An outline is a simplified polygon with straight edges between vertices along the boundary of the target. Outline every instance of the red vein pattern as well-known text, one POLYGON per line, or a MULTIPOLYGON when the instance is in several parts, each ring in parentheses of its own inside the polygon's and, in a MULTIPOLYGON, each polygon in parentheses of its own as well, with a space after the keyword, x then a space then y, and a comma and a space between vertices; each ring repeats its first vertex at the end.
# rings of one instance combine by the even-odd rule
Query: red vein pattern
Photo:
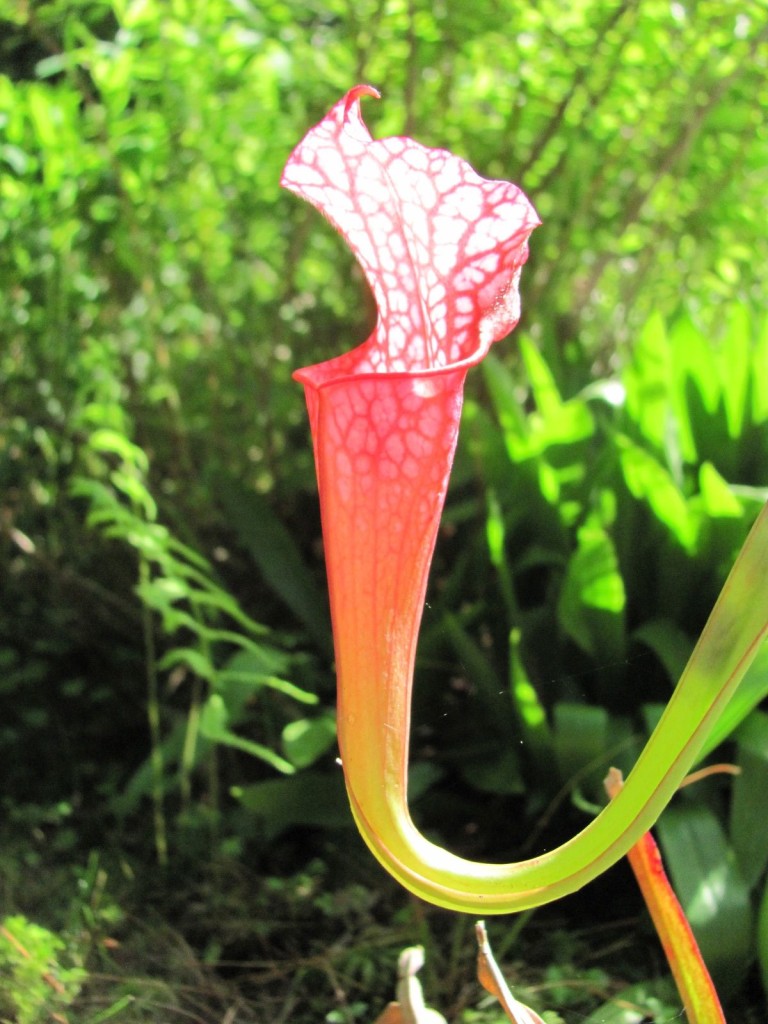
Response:
POLYGON ((352 89, 300 143, 287 161, 281 183, 317 207, 346 239, 370 282, 379 312, 373 335, 352 351, 294 374, 305 388, 315 454, 336 653, 339 708, 339 743, 351 804, 364 834, 370 837, 379 824, 408 814, 405 801, 411 688, 416 644, 428 574, 456 444, 466 372, 518 323, 520 311, 518 280, 528 253, 527 239, 539 221, 531 204, 515 185, 481 178, 466 162, 444 150, 427 148, 408 138, 371 139, 360 113, 360 96, 379 96, 373 88, 362 85, 352 89))

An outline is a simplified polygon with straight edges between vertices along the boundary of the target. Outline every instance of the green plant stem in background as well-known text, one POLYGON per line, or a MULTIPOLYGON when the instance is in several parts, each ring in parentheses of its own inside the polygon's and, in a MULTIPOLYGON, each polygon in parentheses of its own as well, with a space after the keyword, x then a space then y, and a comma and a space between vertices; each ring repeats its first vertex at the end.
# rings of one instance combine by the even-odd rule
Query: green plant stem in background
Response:
POLYGON ((196 753, 200 730, 203 684, 198 676, 194 676, 191 681, 191 690, 183 745, 180 763, 180 777, 179 781, 182 813, 190 813, 192 804, 192 773, 195 766, 196 753))
MULTIPOLYGON (((150 758, 152 777, 151 791, 152 795, 155 849, 158 862, 162 867, 168 864, 168 847, 164 806, 164 784, 165 772, 162 748, 161 716, 153 617, 148 605, 142 603, 142 627, 145 655, 145 668, 147 683, 147 715, 149 727, 151 749, 150 758)), ((139 584, 147 584, 150 579, 149 565, 143 556, 139 554, 139 584)))

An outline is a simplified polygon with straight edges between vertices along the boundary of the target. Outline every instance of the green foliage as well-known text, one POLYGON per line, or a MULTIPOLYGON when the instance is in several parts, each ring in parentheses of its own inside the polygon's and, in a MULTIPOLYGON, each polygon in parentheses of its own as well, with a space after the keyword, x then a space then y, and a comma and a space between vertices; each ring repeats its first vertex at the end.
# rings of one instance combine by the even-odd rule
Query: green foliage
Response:
POLYGON ((663 983, 651 984, 643 982, 631 986, 618 993, 615 997, 588 1016, 583 1024, 643 1024, 650 1021, 659 1024, 674 1018, 680 1011, 675 998, 670 991, 668 985, 663 983))
MULTIPOLYGON (((730 847, 728 855, 734 871, 741 880, 742 887, 751 895, 752 909, 756 917, 754 943, 758 965, 762 974, 764 988, 768 991, 768 931, 766 927, 766 908, 768 904, 768 828, 768 803, 766 785, 768 778, 768 715, 763 711, 754 711, 743 723, 736 732, 739 774, 734 783, 734 791, 728 824, 730 847)), ((734 903, 733 894, 720 889, 717 910, 726 902, 734 903)), ((750 959, 754 953, 750 948, 750 959)))
MULTIPOLYGON (((709 345, 687 316, 668 325, 655 316, 616 372, 567 398, 545 359, 522 338, 523 365, 516 375, 491 356, 483 366, 491 407, 471 401, 457 491, 479 478, 486 492, 486 528, 454 507, 453 527, 472 555, 444 566, 430 611, 445 627, 427 634, 424 677, 429 688, 419 701, 416 730, 434 719, 434 707, 448 706, 430 662, 460 661, 464 690, 471 692, 454 735, 449 728, 431 756, 449 764, 453 775, 438 777, 435 793, 455 776, 484 793, 513 795, 534 829, 525 848, 534 851, 553 812, 545 804, 569 791, 574 808, 592 815, 600 803, 600 782, 611 763, 628 770, 673 687, 766 491, 764 460, 751 457, 768 440, 768 411, 759 399, 765 376, 765 331, 736 306, 719 343, 709 345), (462 595, 462 613, 451 610, 454 593, 462 595), (478 771, 477 735, 486 737, 478 771)), ((756 954, 752 923, 764 882, 768 841, 754 823, 766 819, 761 701, 768 695, 768 650, 760 652, 700 756, 734 757, 745 769, 734 785, 730 817, 722 788, 693 792, 661 818, 660 835, 672 874, 711 968, 725 991, 737 989, 756 954)), ((492 815, 487 827, 501 827, 492 815)))
MULTIPOLYGON (((316 705, 317 696, 282 677, 299 663, 286 637, 278 637, 244 611, 235 597, 218 582, 210 563, 158 521, 158 506, 150 490, 148 455, 128 437, 132 425, 115 396, 120 390, 102 355, 101 374, 92 381, 85 377, 79 396, 81 414, 74 420, 82 436, 77 463, 80 472, 71 479, 71 494, 88 502, 87 525, 98 528, 107 539, 128 545, 136 553, 136 594, 141 602, 151 754, 114 806, 123 814, 135 808, 138 798, 151 793, 154 801, 156 849, 161 863, 168 857, 163 797, 174 782, 180 790, 182 811, 189 814, 194 772, 205 758, 212 758, 211 744, 224 745, 260 759, 277 771, 288 774, 313 760, 328 747, 316 739, 327 719, 301 720, 313 740, 295 738, 289 761, 269 746, 234 731, 252 717, 252 708, 260 703, 262 724, 272 717, 263 704, 270 691, 289 701, 316 705), (176 722, 165 739, 159 682, 159 673, 168 673, 174 689, 190 689, 189 707, 185 718, 176 722), (154 619, 158 619, 169 644, 159 657, 154 619), (175 778, 167 778, 170 764, 175 762, 175 778)), ((207 794, 215 809, 220 797, 215 789, 207 794)))
MULTIPOLYGON (((630 769, 645 730, 647 708, 667 701, 754 516, 767 495, 761 462, 751 456, 768 437, 768 412, 761 398, 765 361, 765 332, 737 305, 719 342, 710 346, 686 316, 668 326, 654 316, 633 350, 610 376, 594 381, 567 397, 552 368, 524 335, 521 340, 522 364, 516 373, 491 356, 483 363, 489 403, 467 402, 463 449, 447 518, 464 550, 440 565, 422 645, 424 689, 417 693, 417 729, 441 737, 438 753, 466 783, 490 793, 523 794, 532 820, 565 785, 585 807, 601 800, 601 779, 611 762, 630 769), (456 700, 445 696, 444 666, 461 663, 461 689, 473 695, 456 718, 456 700), (485 528, 460 499, 479 480, 485 496, 485 528), (702 417, 704 388, 712 417, 702 417)), ((702 758, 722 744, 768 693, 767 659, 760 654, 703 750, 702 758)))
POLYGON ((528 322, 552 360, 566 365, 576 340, 595 348, 630 342, 652 309, 674 312, 681 294, 715 334, 723 296, 760 301, 767 253, 758 217, 766 143, 758 115, 765 99, 766 71, 759 49, 764 18, 708 3, 691 12, 662 3, 607 5, 588 0, 562 12, 558 3, 446 6, 334 2, 327 6, 182 1, 171 6, 140 0, 92 3, 9 5, 0 54, 1 193, 0 322, 5 340, 0 371, 9 382, 4 417, 38 410, 32 424, 57 433, 66 425, 74 354, 94 337, 124 360, 126 393, 164 463, 175 460, 188 489, 211 467, 228 469, 263 491, 310 483, 310 454, 289 440, 303 413, 287 378, 292 367, 363 333, 371 314, 339 240, 277 187, 282 162, 297 138, 353 80, 370 80, 386 91, 386 104, 368 113, 381 132, 408 132, 468 154, 482 172, 521 181, 544 216, 526 277, 528 322))
POLYGON ((19 1024, 43 1024, 59 1011, 66 1009, 76 999, 87 973, 80 966, 68 964, 69 952, 63 939, 46 928, 28 920, 22 914, 5 917, 0 925, 0 979, 4 979, 0 991, 0 1015, 19 1024))
MULTIPOLYGON (((358 270, 327 225, 278 189, 279 170, 295 142, 353 82, 368 80, 382 89, 386 103, 365 108, 376 134, 407 133, 466 155, 482 174, 518 180, 543 216, 523 279, 524 332, 499 346, 470 386, 460 451, 419 649, 411 781, 417 814, 483 855, 543 842, 582 823, 609 761, 629 769, 642 733, 670 692, 759 503, 768 496, 768 333, 761 317, 768 249, 761 217, 768 142, 761 114, 768 101, 765 12, 757 5, 586 0, 457 4, 368 0, 294 3, 217 0, 32 0, 0 4, 0 686, 6 709, 0 728, 7 808, 67 806, 54 855, 65 856, 109 810, 144 834, 144 799, 153 798, 156 839, 171 822, 232 818, 235 846, 267 850, 301 827, 337 826, 349 820, 333 751, 332 658, 308 430, 291 370, 363 339, 375 316, 358 270)), ((732 893, 745 887, 759 915, 757 953, 768 976, 763 807, 765 745, 758 705, 768 691, 768 661, 761 654, 709 740, 704 757, 723 743, 742 767, 729 810, 720 789, 687 795, 676 830, 687 828, 688 803, 717 834, 732 893)), ((741 941, 749 914, 745 908, 731 938, 741 941)), ((706 885, 703 864, 691 884, 706 885)))
POLYGON ((723 997, 738 989, 749 966, 752 953, 753 918, 749 890, 715 813, 704 805, 681 802, 662 815, 657 827, 666 862, 675 890, 696 936, 701 952, 718 990, 723 997))
MULTIPOLYGON (((535 690, 557 683, 561 700, 595 701, 629 714, 673 685, 766 491, 754 448, 768 439, 768 410, 755 400, 764 379, 764 334, 757 334, 740 306, 733 311, 730 330, 718 345, 708 346, 687 317, 667 329, 657 318, 647 326, 632 354, 612 377, 594 382, 570 399, 563 399, 550 368, 523 337, 524 375, 517 379, 491 356, 484 366, 495 422, 481 405, 472 403, 468 409, 469 455, 486 484, 488 556, 507 618, 501 638, 516 629, 520 656, 535 690), (703 375, 709 382, 711 408, 723 410, 721 419, 707 418, 705 434, 700 412, 703 375), (569 682, 574 664, 582 666, 578 685, 569 682), (533 404, 527 417, 518 411, 527 399, 533 404), (723 370, 733 362, 743 367, 736 375, 723 370)), ((765 660, 760 658, 740 693, 734 700, 728 731, 766 694, 765 660)), ((477 598, 492 606, 491 593, 481 590, 477 598)), ((473 591, 464 585, 465 601, 473 591)), ((719 728, 718 742, 728 734, 719 728)))

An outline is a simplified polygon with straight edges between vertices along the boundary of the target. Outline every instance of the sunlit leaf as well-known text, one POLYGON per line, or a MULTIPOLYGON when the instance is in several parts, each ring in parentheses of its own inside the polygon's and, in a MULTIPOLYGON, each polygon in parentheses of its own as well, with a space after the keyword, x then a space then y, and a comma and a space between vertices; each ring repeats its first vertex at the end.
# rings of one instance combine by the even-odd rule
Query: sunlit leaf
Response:
POLYGON ((295 770, 293 765, 276 754, 269 748, 232 732, 229 726, 229 715, 221 695, 214 693, 208 699, 203 706, 200 717, 200 730, 202 735, 212 741, 240 750, 265 762, 284 774, 292 774, 295 770))
POLYGON ((622 470, 628 488, 636 499, 647 502, 657 519, 666 526, 685 551, 694 552, 697 536, 697 524, 689 509, 684 496, 668 471, 649 453, 624 438, 618 438, 622 470))
POLYGON ((577 548, 569 560, 559 596, 557 609, 559 621, 570 636, 587 652, 610 661, 621 656, 624 645, 624 623, 623 616, 626 600, 624 585, 613 544, 607 533, 595 523, 582 526, 577 535, 577 548))
POLYGON ((753 921, 748 889, 716 816, 705 806, 681 801, 668 809, 659 820, 657 829, 665 860, 674 888, 695 934, 704 958, 719 990, 724 995, 736 988, 748 965, 753 921))

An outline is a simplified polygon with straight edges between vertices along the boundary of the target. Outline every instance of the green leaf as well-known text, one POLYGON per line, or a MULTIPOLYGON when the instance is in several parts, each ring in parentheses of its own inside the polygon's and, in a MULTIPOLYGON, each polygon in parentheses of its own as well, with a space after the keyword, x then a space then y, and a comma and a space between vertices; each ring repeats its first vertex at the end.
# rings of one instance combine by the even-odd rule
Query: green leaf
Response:
POLYGON ((563 407, 563 402, 553 375, 540 351, 527 337, 522 336, 519 341, 520 350, 524 361, 527 378, 540 416, 546 420, 557 416, 563 407))
POLYGON ((220 675, 225 676, 230 675, 245 678, 255 677, 259 681, 253 685, 260 685, 263 675, 274 675, 287 672, 290 663, 290 659, 284 650, 251 641, 247 648, 234 651, 222 667, 220 675))
POLYGON ((768 364, 768 317, 759 318, 762 323, 761 330, 755 343, 753 352, 752 399, 751 417, 754 423, 761 424, 768 420, 768 373, 765 372, 765 368, 768 364))
POLYGON ((729 847, 718 819, 710 809, 702 804, 685 803, 681 802, 666 810, 656 825, 664 858, 673 886, 696 937, 704 960, 718 989, 725 995, 737 988, 748 966, 752 934, 752 913, 748 887, 739 869, 733 850, 729 847))
POLYGON ((94 431, 88 439, 88 445, 95 451, 105 454, 115 454, 128 465, 137 469, 143 474, 149 471, 149 463, 146 454, 142 448, 117 431, 107 428, 101 428, 94 431))
POLYGON ((521 412, 525 392, 491 354, 483 363, 483 369, 499 421, 505 433, 505 440, 511 460, 516 462, 540 455, 552 447, 572 445, 591 437, 594 432, 594 420, 586 402, 579 398, 563 401, 553 376, 543 356, 531 341, 524 336, 519 343, 526 367, 526 376, 536 404, 536 411, 526 416, 521 412))
POLYGON ((233 796, 260 819, 264 841, 271 842, 287 829, 294 827, 348 828, 352 826, 353 820, 346 797, 342 773, 340 769, 331 775, 315 771, 304 771, 292 778, 271 780, 244 787, 233 787, 231 791, 233 796))
MULTIPOLYGON (((532 414, 531 425, 530 453, 536 455, 541 454, 554 447, 574 445, 589 438, 594 433, 594 422, 587 405, 578 399, 572 399, 561 406, 555 411, 542 418, 532 414)), ((565 478, 562 482, 569 482, 584 470, 584 463, 578 458, 574 463, 560 471, 565 478)))
POLYGON ((742 503, 727 482, 710 462, 704 462, 701 466, 699 472, 699 483, 701 506, 708 517, 715 518, 740 518, 745 514, 742 503))
POLYGON ((523 411, 523 396, 520 388, 509 371, 493 353, 489 353, 481 365, 482 372, 491 397, 497 418, 504 432, 509 450, 523 450, 528 431, 527 421, 523 411))
POLYGON ((194 592, 187 582, 178 577, 158 577, 141 584, 136 588, 145 603, 155 610, 162 610, 181 601, 190 601, 194 592))
POLYGON ((524 754, 532 759, 541 773, 547 772, 552 760, 552 738, 544 706, 528 673, 522 657, 522 633, 517 627, 510 630, 509 645, 509 682, 513 703, 523 733, 524 754))
POLYGON ((743 877, 750 888, 755 885, 763 873, 768 862, 768 714, 761 711, 753 711, 736 733, 738 755, 737 763, 741 770, 733 781, 729 831, 735 854, 743 877))
POLYGON ((768 992, 768 880, 766 880, 758 912, 756 941, 758 961, 764 990, 768 992))
POLYGON ((522 794, 525 790, 525 784, 521 773, 518 752, 512 748, 511 744, 495 755, 490 751, 481 758, 464 760, 460 767, 460 775, 475 788, 483 792, 505 795, 512 794, 522 794))
POLYGON ((421 798, 434 785, 444 777, 445 771, 432 761, 418 761, 409 763, 408 780, 408 796, 409 802, 413 802, 421 798))
POLYGON ((654 313, 644 324, 633 350, 632 357, 621 378, 626 390, 626 406, 628 414, 637 425, 641 433, 659 453, 665 450, 670 430, 675 429, 671 414, 671 356, 665 322, 660 313, 654 313))
POLYGON ((582 1020, 581 1024, 649 1024, 667 1024, 680 1019, 680 1003, 671 980, 661 979, 657 981, 641 982, 623 989, 587 1017, 582 1020))
POLYGON ((336 743, 336 721, 334 713, 326 712, 316 717, 300 719, 286 725, 282 734, 282 745, 284 753, 290 762, 298 768, 304 768, 312 764, 330 749, 336 743))
POLYGON ((559 702, 553 709, 553 738, 555 753, 561 776, 565 780, 581 775, 586 768, 591 768, 592 782, 599 782, 598 776, 607 768, 606 759, 609 755, 609 716, 607 711, 601 707, 569 702, 559 702))
POLYGON ((157 506, 152 496, 143 482, 132 470, 127 472, 121 469, 116 469, 110 475, 110 480, 113 485, 131 504, 142 517, 150 522, 154 521, 157 515, 157 506))
POLYGON ((624 437, 618 436, 617 440, 624 479, 631 494, 638 500, 647 502, 657 519, 667 527, 686 552, 693 553, 696 547, 697 533, 697 524, 689 509, 684 496, 669 472, 653 456, 624 437))
POLYGON ((672 686, 676 684, 683 672, 694 645, 688 634, 669 619, 650 619, 631 634, 632 640, 644 644, 654 652, 663 665, 672 686))
MULTIPOLYGON (((499 694, 504 688, 504 682, 500 680, 494 667, 488 657, 463 626, 456 615, 445 611, 442 620, 442 625, 446 636, 464 667, 465 673, 477 689, 478 695, 491 710, 495 717, 499 715, 499 694)), ((511 722, 511 708, 509 713, 498 722, 500 732, 511 722)))
POLYGON ((557 612, 559 621, 568 634, 589 654, 611 662, 623 656, 624 647, 624 612, 626 596, 613 543, 607 533, 596 524, 588 523, 578 531, 576 550, 569 560, 558 599, 557 612))
POLYGON ((681 446, 683 458, 692 463, 703 457, 702 443, 709 436, 719 433, 717 421, 720 416, 724 417, 721 401, 722 394, 720 372, 715 359, 712 340, 704 336, 687 314, 676 318, 670 329, 670 339, 675 387, 674 393, 676 418, 681 431, 681 446))
MULTIPOLYGON (((752 334, 750 312, 745 303, 735 303, 730 307, 727 333, 720 349, 720 363, 721 371, 719 379, 723 395, 728 435, 732 439, 738 439, 742 434, 749 411, 747 407, 750 386, 752 334)), ((765 374, 765 366, 759 368, 758 374, 765 374)))
POLYGON ((201 652, 191 647, 177 647, 168 651, 158 662, 158 668, 166 670, 180 664, 190 669, 192 673, 212 683, 216 677, 216 669, 212 662, 201 652))
POLYGON ((327 598, 318 590, 314 577, 307 567, 294 539, 277 517, 267 500, 254 491, 248 490, 229 477, 219 475, 216 479, 216 492, 227 514, 231 525, 253 558, 265 580, 304 625, 316 644, 324 651, 331 652, 332 638, 327 598))
POLYGON ((210 740, 242 751, 264 761, 284 774, 292 774, 295 770, 294 766, 266 746, 241 737, 229 729, 229 714, 222 696, 215 692, 208 699, 201 710, 200 725, 201 735, 210 740))

